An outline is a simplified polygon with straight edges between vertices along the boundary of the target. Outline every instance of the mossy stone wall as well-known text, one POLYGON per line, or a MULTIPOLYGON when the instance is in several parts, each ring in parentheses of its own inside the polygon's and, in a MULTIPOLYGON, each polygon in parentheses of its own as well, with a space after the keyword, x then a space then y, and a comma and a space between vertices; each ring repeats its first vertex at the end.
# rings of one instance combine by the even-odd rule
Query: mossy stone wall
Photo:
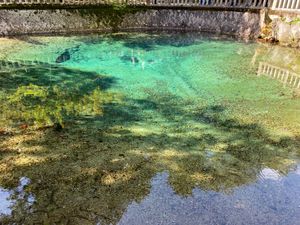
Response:
POLYGON ((254 38, 260 34, 260 16, 259 12, 241 11, 182 9, 172 9, 168 8, 162 9, 143 7, 113 6, 99 6, 94 7, 58 9, 54 8, 40 9, 5 9, 0 10, 0 35, 41 34, 55 34, 60 33, 114 31, 137 29, 147 29, 156 30, 163 29, 192 30, 234 35, 245 38, 254 38))

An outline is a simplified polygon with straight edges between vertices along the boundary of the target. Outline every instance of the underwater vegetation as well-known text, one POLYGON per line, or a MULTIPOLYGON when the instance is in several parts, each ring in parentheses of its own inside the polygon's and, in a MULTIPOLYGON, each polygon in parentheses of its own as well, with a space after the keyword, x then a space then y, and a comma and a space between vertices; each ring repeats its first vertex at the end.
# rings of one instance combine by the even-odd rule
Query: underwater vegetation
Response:
POLYGON ((63 127, 64 126, 64 122, 68 116, 77 116, 82 115, 97 116, 101 116, 103 112, 103 104, 114 101, 113 96, 102 92, 99 87, 90 93, 81 96, 77 96, 78 90, 63 89, 58 86, 49 87, 47 88, 31 84, 28 86, 20 86, 14 94, 8 96, 4 99, 5 103, 2 109, 7 112, 10 112, 7 119, 17 120, 28 125, 34 124, 40 127, 49 125, 58 124, 63 127))
MULTIPOLYGON (((104 104, 118 101, 116 95, 112 93, 108 93, 102 90, 104 82, 102 83, 101 80, 105 80, 105 77, 97 74, 92 74, 79 82, 74 77, 70 77, 70 79, 65 79, 61 82, 52 77, 52 80, 46 80, 42 82, 49 82, 42 85, 42 83, 32 84, 35 74, 46 77, 49 76, 48 71, 61 71, 60 67, 54 67, 52 68, 48 65, 44 64, 43 71, 38 69, 30 69, 27 71, 33 75, 28 74, 22 84, 16 85, 15 89, 12 88, 3 93, 0 98, 2 106, 0 112, 7 124, 14 121, 22 127, 26 127, 35 125, 37 127, 44 127, 56 125, 63 127, 66 120, 71 117, 80 116, 101 116, 103 113, 103 108, 104 104)), ((27 70, 25 64, 14 72, 27 70)), ((10 81, 1 80, 8 86, 9 86, 10 81)), ((16 78, 10 83, 12 84, 19 78, 16 78)), ((81 74, 80 70, 75 72, 81 74)))

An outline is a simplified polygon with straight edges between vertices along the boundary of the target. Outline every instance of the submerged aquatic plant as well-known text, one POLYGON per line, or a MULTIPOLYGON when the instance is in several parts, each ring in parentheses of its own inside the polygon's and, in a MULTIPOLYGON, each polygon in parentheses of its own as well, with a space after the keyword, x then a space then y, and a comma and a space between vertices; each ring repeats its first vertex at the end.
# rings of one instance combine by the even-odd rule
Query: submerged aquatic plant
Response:
POLYGON ((47 87, 31 84, 30 85, 18 87, 16 91, 4 98, 5 102, 2 109, 7 119, 20 121, 29 125, 33 124, 39 127, 57 124, 64 128, 65 119, 66 121, 68 117, 75 116, 101 116, 103 113, 103 104, 116 100, 115 95, 111 93, 104 92, 98 87, 87 93, 82 94, 79 86, 71 87, 67 87, 56 85, 47 87))

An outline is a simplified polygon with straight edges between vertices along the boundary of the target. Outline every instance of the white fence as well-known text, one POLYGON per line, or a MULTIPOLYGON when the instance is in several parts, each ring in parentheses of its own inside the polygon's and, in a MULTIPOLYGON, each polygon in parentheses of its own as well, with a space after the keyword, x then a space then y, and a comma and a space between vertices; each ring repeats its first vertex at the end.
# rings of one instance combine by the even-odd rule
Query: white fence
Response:
POLYGON ((300 0, 0 0, 0 6, 15 5, 36 5, 34 4, 45 5, 49 4, 58 5, 86 5, 109 4, 116 4, 139 5, 160 6, 179 7, 177 6, 188 7, 198 7, 221 8, 245 8, 256 9, 269 8, 275 10, 287 10, 300 11, 300 0))
POLYGON ((260 62, 259 65, 258 72, 258 76, 264 75, 273 79, 276 79, 283 83, 284 85, 288 85, 294 88, 300 89, 300 75, 293 72, 289 70, 278 67, 264 62, 260 62))
POLYGON ((17 4, 26 5, 39 4, 43 5, 44 4, 67 5, 82 5, 105 4, 118 4, 139 5, 162 6, 184 6, 189 7, 187 6, 196 7, 213 7, 236 8, 262 8, 271 6, 272 0, 0 0, 0 5, 13 5, 17 4))
POLYGON ((300 0, 273 0, 272 4, 271 5, 271 9, 284 10, 300 10, 300 0))
POLYGON ((55 5, 89 5, 108 4, 120 4, 139 5, 145 5, 149 4, 150 0, 100 0, 0 0, 0 6, 3 5, 46 5, 50 4, 55 5))

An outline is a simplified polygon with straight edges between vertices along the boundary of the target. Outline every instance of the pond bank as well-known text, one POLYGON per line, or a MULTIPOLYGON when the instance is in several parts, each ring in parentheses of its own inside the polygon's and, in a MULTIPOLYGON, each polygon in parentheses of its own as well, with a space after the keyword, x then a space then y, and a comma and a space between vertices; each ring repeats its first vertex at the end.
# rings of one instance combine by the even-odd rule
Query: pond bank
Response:
POLYGON ((275 12, 277 11, 272 11, 266 12, 262 15, 263 23, 261 30, 261 34, 259 38, 264 41, 279 43, 280 45, 298 48, 300 47, 300 14, 295 13, 283 12, 275 12))
POLYGON ((114 31, 133 29, 166 29, 193 30, 232 35, 248 39, 257 37, 260 32, 260 15, 257 11, 247 12, 240 10, 240 11, 177 9, 158 9, 142 7, 122 7, 120 8, 108 6, 103 6, 100 8, 68 9, 22 9, 14 10, 12 9, 0 10, 0 36, 9 35, 32 34, 48 34, 81 32, 114 31))
POLYGON ((300 14, 264 10, 222 9, 209 9, 178 7, 174 8, 166 7, 128 6, 96 6, 98 7, 85 6, 80 8, 76 7, 55 7, 49 6, 40 8, 35 6, 33 7, 0 9, 0 36, 9 36, 35 34, 62 34, 99 32, 108 31, 141 30, 175 30, 208 32, 235 36, 244 39, 257 39, 268 42, 277 43, 281 45, 293 47, 300 47, 300 14))

